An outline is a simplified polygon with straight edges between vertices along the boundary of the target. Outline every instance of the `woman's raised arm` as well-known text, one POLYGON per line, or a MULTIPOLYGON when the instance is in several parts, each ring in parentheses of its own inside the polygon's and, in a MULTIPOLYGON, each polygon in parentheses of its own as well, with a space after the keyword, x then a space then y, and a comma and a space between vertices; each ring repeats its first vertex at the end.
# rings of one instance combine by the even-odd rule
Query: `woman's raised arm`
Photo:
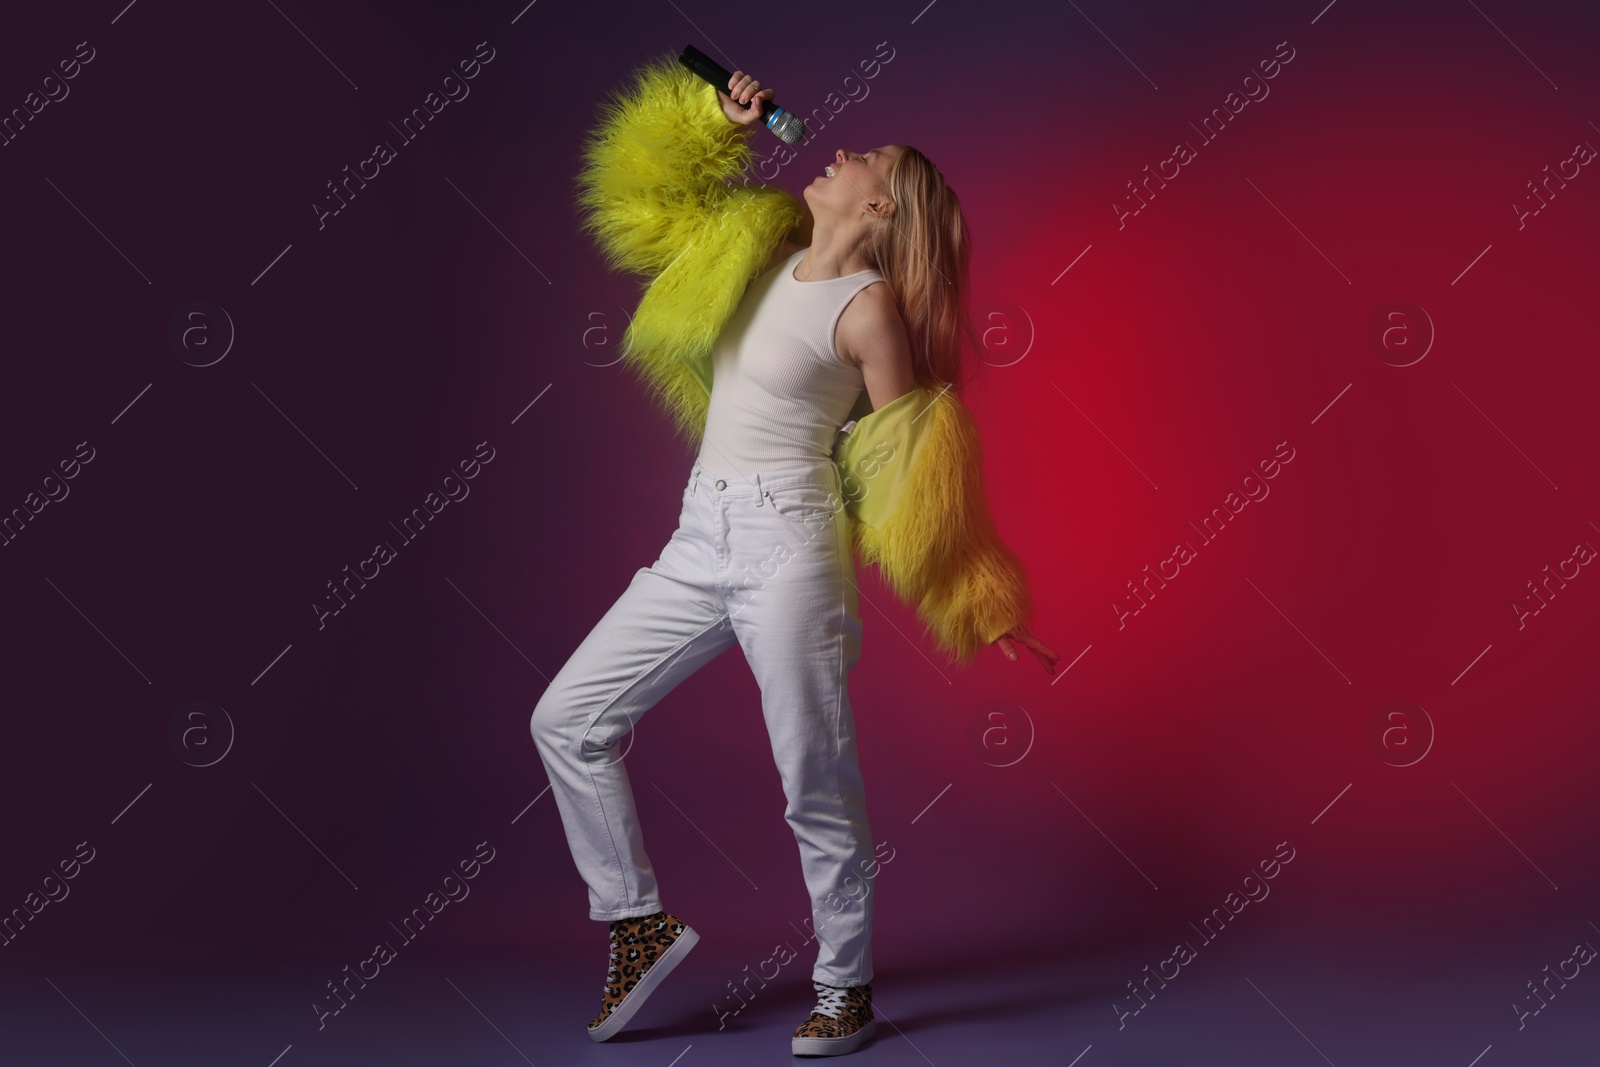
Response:
MULTIPOLYGON (((728 184, 749 167, 753 153, 747 141, 760 115, 760 99, 750 106, 708 89, 706 83, 671 56, 659 56, 636 69, 626 83, 602 102, 598 124, 584 137, 576 201, 583 218, 581 228, 595 239, 609 266, 654 280, 678 255, 719 224, 725 211, 747 209, 755 193, 787 198, 794 214, 785 230, 799 224, 804 211, 780 188, 728 184)), ((734 77, 735 94, 770 100, 772 92, 741 72, 734 77)))
POLYGON ((593 236, 610 267, 644 276, 648 283, 622 340, 624 362, 656 398, 687 441, 697 445, 703 432, 712 382, 711 348, 751 278, 757 276, 785 235, 804 223, 805 209, 782 187, 730 181, 747 168, 752 154, 746 138, 754 125, 731 121, 720 96, 669 54, 644 63, 602 106, 599 124, 585 137, 577 194, 583 230, 593 236))

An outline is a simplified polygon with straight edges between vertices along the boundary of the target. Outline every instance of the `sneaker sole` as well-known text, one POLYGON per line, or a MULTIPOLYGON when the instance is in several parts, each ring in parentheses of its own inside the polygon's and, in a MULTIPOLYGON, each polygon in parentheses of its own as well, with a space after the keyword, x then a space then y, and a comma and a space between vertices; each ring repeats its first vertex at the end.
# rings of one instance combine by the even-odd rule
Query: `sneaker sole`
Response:
POLYGON ((853 1052, 875 1034, 875 1019, 870 1019, 855 1033, 839 1037, 828 1038, 807 1036, 792 1038, 792 1055, 835 1055, 853 1052))
POLYGON ((613 1036, 631 1020, 660 982, 680 963, 699 940, 699 935, 693 928, 686 925, 684 930, 646 972, 600 1026, 588 1030, 589 1035, 595 1042, 602 1042, 613 1036))

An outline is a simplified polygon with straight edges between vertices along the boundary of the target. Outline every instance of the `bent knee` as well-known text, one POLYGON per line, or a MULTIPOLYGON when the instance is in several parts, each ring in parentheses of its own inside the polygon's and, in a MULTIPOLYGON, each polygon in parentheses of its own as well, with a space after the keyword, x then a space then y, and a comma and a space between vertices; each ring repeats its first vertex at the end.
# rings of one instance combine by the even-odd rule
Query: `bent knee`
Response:
POLYGON ((575 703, 563 686, 552 683, 538 701, 530 719, 530 733, 536 745, 547 748, 559 745, 570 737, 576 716, 575 703))

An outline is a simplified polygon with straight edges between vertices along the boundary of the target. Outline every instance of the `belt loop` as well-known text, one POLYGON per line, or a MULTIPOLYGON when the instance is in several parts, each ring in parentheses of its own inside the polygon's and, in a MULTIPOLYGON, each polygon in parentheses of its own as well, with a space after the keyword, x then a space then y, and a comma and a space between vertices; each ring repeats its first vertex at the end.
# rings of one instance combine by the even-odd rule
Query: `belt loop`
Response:
POLYGON ((755 475, 756 498, 755 503, 758 507, 763 506, 764 502, 765 491, 762 490, 760 482, 760 475, 758 471, 755 475))

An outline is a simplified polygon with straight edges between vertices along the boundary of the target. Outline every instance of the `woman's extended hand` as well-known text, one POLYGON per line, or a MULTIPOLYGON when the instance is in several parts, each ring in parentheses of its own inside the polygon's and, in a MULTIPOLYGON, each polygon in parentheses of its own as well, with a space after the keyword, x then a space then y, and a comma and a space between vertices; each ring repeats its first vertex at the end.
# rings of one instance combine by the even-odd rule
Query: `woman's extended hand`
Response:
POLYGON ((1023 625, 1019 624, 995 640, 994 644, 998 645, 1011 660, 1017 660, 1018 656, 1012 641, 1019 640, 1032 651, 1050 675, 1055 673, 1055 664, 1061 657, 1027 631, 1023 625))
POLYGON ((772 100, 774 90, 761 88, 760 82, 738 70, 732 74, 727 92, 717 90, 719 102, 730 121, 740 125, 748 125, 761 120, 761 100, 772 100))

